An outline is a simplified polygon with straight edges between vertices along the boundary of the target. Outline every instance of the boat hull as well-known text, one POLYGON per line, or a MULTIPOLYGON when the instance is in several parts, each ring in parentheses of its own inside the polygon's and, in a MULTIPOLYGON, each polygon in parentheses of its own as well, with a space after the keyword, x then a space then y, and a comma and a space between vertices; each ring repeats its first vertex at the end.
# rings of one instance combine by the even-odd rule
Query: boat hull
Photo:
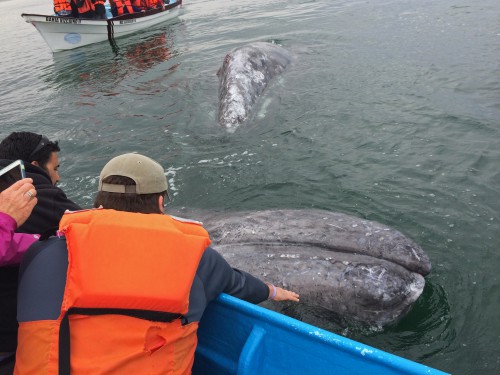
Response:
POLYGON ((165 7, 165 10, 159 9, 152 10, 142 13, 136 13, 112 18, 105 20, 84 19, 76 18, 45 15, 29 14, 21 14, 25 21, 34 25, 53 52, 68 50, 108 40, 112 41, 117 38, 137 32, 144 29, 149 29, 159 24, 176 18, 183 2, 180 0, 165 7))

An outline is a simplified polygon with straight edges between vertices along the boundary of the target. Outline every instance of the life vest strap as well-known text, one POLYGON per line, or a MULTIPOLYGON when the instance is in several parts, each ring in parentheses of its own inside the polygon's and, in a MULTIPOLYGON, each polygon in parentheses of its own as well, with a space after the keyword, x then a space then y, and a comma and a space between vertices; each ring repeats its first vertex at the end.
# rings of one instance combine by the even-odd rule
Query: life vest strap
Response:
POLYGON ((122 315, 150 321, 168 323, 178 319, 184 320, 183 314, 158 311, 154 311, 135 309, 103 308, 79 308, 73 307, 68 310, 61 320, 59 332, 59 375, 71 375, 70 354, 70 334, 69 315, 75 314, 80 315, 94 316, 97 315, 122 315))

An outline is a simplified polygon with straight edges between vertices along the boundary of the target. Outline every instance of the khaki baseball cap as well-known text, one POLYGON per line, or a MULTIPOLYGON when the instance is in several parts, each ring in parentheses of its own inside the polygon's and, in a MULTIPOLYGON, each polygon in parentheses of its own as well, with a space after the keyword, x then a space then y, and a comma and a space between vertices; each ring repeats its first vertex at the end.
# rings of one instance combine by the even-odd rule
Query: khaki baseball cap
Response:
POLYGON ((137 153, 128 153, 116 157, 112 159, 105 165, 100 174, 98 191, 117 193, 147 194, 158 193, 167 191, 167 196, 169 197, 167 180, 163 168, 159 163, 148 157, 137 153), (135 181, 136 185, 123 185, 103 183, 103 179, 110 176, 122 176, 130 178, 135 181))

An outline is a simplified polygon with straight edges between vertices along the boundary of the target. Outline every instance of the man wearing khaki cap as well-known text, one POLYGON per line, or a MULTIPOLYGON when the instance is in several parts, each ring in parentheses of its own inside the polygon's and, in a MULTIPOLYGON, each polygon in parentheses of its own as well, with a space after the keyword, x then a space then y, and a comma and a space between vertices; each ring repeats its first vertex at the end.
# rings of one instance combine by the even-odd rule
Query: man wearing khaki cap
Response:
POLYGON ((163 167, 152 159, 139 154, 125 154, 114 158, 105 165, 100 175, 98 191, 94 206, 103 208, 65 214, 61 220, 59 236, 34 246, 25 256, 21 269, 18 306, 19 334, 16 368, 18 374, 28 373, 33 370, 50 374, 65 373, 71 369, 72 374, 104 373, 110 374, 189 374, 193 363, 198 324, 208 303, 224 292, 257 304, 267 299, 299 301, 297 294, 263 282, 245 272, 234 269, 211 247, 208 234, 200 223, 164 215, 164 202, 168 195, 168 186, 163 167))

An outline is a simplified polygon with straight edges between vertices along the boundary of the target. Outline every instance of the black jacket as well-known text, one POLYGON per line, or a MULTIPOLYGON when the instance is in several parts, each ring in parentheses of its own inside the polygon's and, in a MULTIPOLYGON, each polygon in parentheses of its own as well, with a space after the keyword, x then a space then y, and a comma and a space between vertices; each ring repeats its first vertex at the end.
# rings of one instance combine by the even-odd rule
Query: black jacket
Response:
MULTIPOLYGON (((33 179, 33 183, 37 191, 38 202, 29 218, 22 226, 18 228, 17 232, 39 234, 43 235, 54 234, 58 227, 60 219, 66 210, 81 210, 80 206, 68 199, 62 190, 52 184, 50 177, 42 168, 29 164, 25 164, 26 176, 33 179)), ((12 160, 0 160, 0 168, 3 168, 12 162, 12 160)))
MULTIPOLYGON (((15 266, 0 267, 0 353, 5 352, 15 352, 17 343, 17 334, 18 326, 16 316, 19 264, 15 266)), ((0 365, 0 374, 2 368, 0 365)))

